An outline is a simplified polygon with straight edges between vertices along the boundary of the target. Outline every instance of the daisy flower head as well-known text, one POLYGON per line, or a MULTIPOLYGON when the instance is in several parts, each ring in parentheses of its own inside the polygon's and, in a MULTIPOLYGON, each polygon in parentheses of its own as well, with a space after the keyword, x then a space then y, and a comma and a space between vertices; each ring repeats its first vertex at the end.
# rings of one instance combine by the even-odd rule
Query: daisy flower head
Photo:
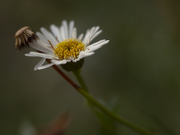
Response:
MULTIPOLYGON (((71 21, 68 25, 67 21, 63 20, 61 26, 59 27, 53 24, 50 27, 51 32, 42 27, 40 28, 41 32, 36 32, 36 36, 32 31, 30 37, 28 37, 29 35, 28 34, 24 35, 25 31, 21 31, 23 36, 20 36, 20 42, 23 38, 23 47, 24 49, 25 43, 29 46, 37 50, 37 52, 31 52, 27 54, 25 54, 25 56, 32 57, 38 57, 42 58, 39 63, 35 66, 34 70, 39 70, 47 68, 52 66, 53 65, 64 65, 70 63, 77 63, 84 58, 88 56, 94 55, 94 51, 98 49, 109 42, 109 40, 107 40, 103 39, 97 42, 93 43, 90 42, 97 37, 102 31, 103 30, 100 30, 99 26, 92 27, 92 28, 87 30, 85 34, 81 33, 78 37, 76 28, 74 25, 74 21, 71 21), (48 60, 52 63, 46 64, 44 64, 46 60, 48 60), (33 37, 35 38, 31 38, 31 35, 33 37)), ((22 46, 17 43, 16 46, 22 46)), ((17 37, 16 42, 18 39, 17 37)))

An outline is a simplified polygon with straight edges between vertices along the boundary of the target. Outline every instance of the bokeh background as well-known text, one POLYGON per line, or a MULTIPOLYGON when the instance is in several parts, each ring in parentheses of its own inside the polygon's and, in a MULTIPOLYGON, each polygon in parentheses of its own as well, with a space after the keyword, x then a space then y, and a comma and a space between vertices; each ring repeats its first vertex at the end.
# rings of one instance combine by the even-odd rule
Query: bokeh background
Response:
MULTIPOLYGON (((58 116, 67 111, 71 113, 71 122, 65 133, 68 135, 101 135, 101 129, 100 123, 86 105, 83 98, 51 68, 39 71, 32 70, 39 60, 38 58, 28 58, 23 55, 32 49, 27 49, 20 52, 14 49, 14 35, 17 30, 24 26, 30 26, 33 31, 38 31, 43 26, 49 29, 50 24, 60 25, 62 20, 75 20, 78 33, 85 32, 87 28, 98 25, 103 29, 103 33, 96 39, 110 39, 109 44, 96 51, 96 54, 85 59, 85 64, 82 70, 83 75, 92 94, 107 106, 111 106, 119 107, 118 114, 134 123, 152 131, 156 131, 161 135, 180 135, 180 34, 180 1, 176 0, 149 0, 145 1, 141 0, 98 0, 35 0, 1 0, 0 5, 0 38, 1 64, 0 68, 1 74, 0 107, 0 135, 19 135, 19 128, 23 120, 28 121, 37 128, 42 128, 58 116)), ((137 135, 139 134, 119 124, 117 125, 119 135, 137 135)), ((71 77, 75 80, 71 73, 66 73, 71 77)))

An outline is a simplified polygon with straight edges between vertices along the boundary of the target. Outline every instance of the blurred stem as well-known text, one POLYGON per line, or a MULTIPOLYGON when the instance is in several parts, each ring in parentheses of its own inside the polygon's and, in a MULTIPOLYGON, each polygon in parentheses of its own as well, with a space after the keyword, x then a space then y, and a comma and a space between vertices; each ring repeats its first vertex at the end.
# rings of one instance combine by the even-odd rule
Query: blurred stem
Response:
POLYGON ((101 124, 101 135, 110 135, 110 134, 114 135, 118 135, 117 125, 116 121, 115 121, 109 117, 93 105, 89 102, 87 102, 92 111, 98 118, 101 124))
POLYGON ((135 131, 140 133, 144 135, 154 135, 153 133, 142 128, 120 117, 116 114, 109 110, 101 104, 95 99, 84 90, 85 89, 79 88, 78 91, 81 95, 83 95, 86 99, 103 112, 111 118, 118 122, 119 123, 120 123, 128 127, 129 127, 135 131))
MULTIPOLYGON (((90 101, 86 99, 87 101, 88 106, 89 106, 94 113, 98 118, 101 123, 102 129, 106 130, 104 131, 106 134, 110 134, 109 133, 114 135, 118 135, 117 134, 116 130, 117 132, 115 125, 114 125, 108 121, 106 120, 108 119, 104 119, 105 115, 103 118, 104 113, 100 112, 97 109, 90 101), (106 125, 107 123, 112 126, 110 126, 110 127, 106 125)), ((81 74, 81 70, 79 69, 80 70, 73 71, 73 73, 78 81, 82 88, 88 92, 88 88, 81 74)), ((104 133, 102 134, 104 135, 104 133)))
MULTIPOLYGON (((113 112, 109 110, 104 106, 101 104, 95 99, 90 95, 89 95, 86 84, 83 79, 81 75, 81 71, 79 70, 75 71, 73 71, 74 74, 82 87, 83 88, 79 88, 78 91, 78 92, 85 97, 88 101, 88 102, 93 109, 95 111, 93 107, 95 106, 96 107, 106 114, 106 115, 120 123, 135 130, 136 131, 144 135, 153 135, 153 133, 151 133, 151 132, 144 129, 138 126, 133 124, 126 120, 120 117, 116 114, 113 112)), ((98 112, 94 112, 96 113, 98 112)))
MULTIPOLYGON (((87 92, 85 91, 87 90, 83 90, 85 89, 80 87, 76 84, 64 73, 55 65, 51 66, 69 83, 70 84, 85 98, 93 105, 100 110, 105 113, 105 114, 119 123, 124 125, 134 130, 135 131, 144 135, 154 135, 153 133, 142 128, 136 125, 135 125, 128 121, 120 117, 116 114, 109 110, 101 104, 95 99, 87 92)), ((78 79, 83 80, 80 75, 77 77, 81 77, 78 79)), ((50 63, 50 62, 48 59, 47 61, 50 63)))

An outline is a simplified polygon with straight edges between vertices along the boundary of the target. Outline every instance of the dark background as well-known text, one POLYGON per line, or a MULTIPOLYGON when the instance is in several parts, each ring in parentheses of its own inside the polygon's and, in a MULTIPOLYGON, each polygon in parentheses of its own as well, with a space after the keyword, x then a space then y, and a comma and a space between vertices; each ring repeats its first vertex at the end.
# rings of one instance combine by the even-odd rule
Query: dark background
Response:
MULTIPOLYGON (((96 118, 85 104, 83 98, 51 68, 39 71, 33 71, 34 67, 40 59, 38 58, 28 58, 23 55, 32 49, 27 49, 21 52, 14 49, 14 35, 17 30, 24 26, 30 26, 33 31, 38 31, 43 26, 49 29, 50 24, 60 25, 62 20, 66 19, 68 21, 75 20, 78 33, 85 32, 87 28, 98 25, 103 29, 103 33, 96 39, 110 39, 109 44, 96 51, 96 54, 85 59, 85 64, 82 71, 84 77, 92 94, 101 101, 108 106, 116 104, 119 106, 118 114, 138 125, 153 131, 157 131, 162 135, 180 135, 180 34, 180 0, 113 0, 109 1, 83 0, 8 0, 1 0, 0 5, 0 38, 1 64, 0 68, 1 74, 0 107, 0 135, 19 135, 19 128, 21 123, 24 119, 29 121, 37 128, 41 128, 45 126, 56 117, 64 112, 69 111, 71 115, 71 123, 66 132, 67 135, 96 135, 100 134, 100 124, 96 118)), ((119 134, 124 135, 138 135, 138 134, 119 124, 119 134)), ((73 78, 71 73, 66 74, 73 78)))

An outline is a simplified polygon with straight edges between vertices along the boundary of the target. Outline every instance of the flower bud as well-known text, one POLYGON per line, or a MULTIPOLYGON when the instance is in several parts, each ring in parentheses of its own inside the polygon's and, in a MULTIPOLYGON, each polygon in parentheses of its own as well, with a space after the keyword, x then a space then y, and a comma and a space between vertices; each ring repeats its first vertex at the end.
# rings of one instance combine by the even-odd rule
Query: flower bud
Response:
POLYGON ((71 71, 75 71, 81 69, 84 63, 84 58, 76 62, 68 62, 65 64, 63 64, 61 65, 63 69, 70 72, 71 71))

